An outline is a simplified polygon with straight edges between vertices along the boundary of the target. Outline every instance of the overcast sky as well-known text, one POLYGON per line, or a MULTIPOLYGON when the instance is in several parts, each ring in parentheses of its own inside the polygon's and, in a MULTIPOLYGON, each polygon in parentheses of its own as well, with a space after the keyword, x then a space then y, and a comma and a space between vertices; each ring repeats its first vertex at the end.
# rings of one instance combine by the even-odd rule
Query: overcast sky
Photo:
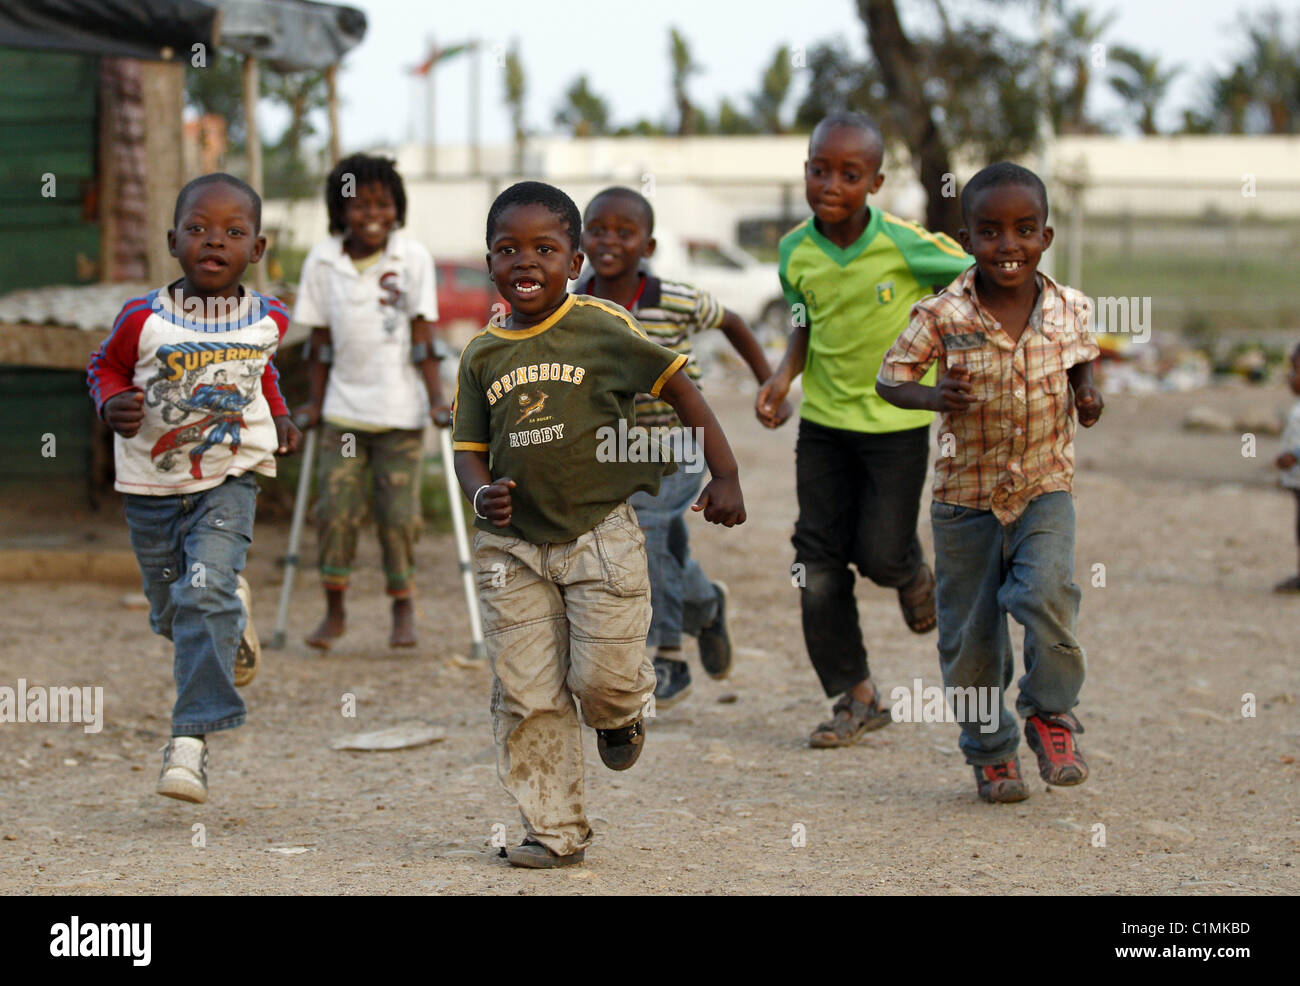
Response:
MULTIPOLYGON (((840 37, 860 56, 866 53, 865 34, 852 0, 755 0, 751 3, 675 0, 633 4, 614 2, 542 5, 489 2, 419 4, 406 0, 346 0, 368 13, 368 37, 346 59, 340 85, 343 101, 341 121, 344 151, 425 138, 424 95, 407 70, 422 59, 430 35, 442 46, 475 38, 483 43, 480 98, 482 139, 488 143, 508 140, 510 128, 502 97, 502 71, 492 55, 517 40, 526 71, 528 128, 535 133, 556 132, 552 118, 565 90, 579 74, 586 73, 592 88, 609 102, 614 124, 671 118, 668 30, 673 25, 683 32, 702 71, 691 81, 692 100, 714 113, 721 96, 744 108, 774 50, 781 44, 810 48, 820 41, 840 37)), ((1116 0, 1088 5, 1099 12, 1117 11, 1107 40, 1159 55, 1162 62, 1184 67, 1158 119, 1163 129, 1178 126, 1182 109, 1194 104, 1207 69, 1228 66, 1241 45, 1240 12, 1280 6, 1293 19, 1300 7, 1295 0, 1234 0, 1235 11, 1219 0, 1116 0)), ((443 65, 436 74, 438 142, 460 143, 468 137, 468 56, 443 65)), ((951 16, 964 11, 1003 18, 1009 29, 1024 34, 1036 32, 1036 1, 943 0, 951 16)), ((933 0, 898 0, 905 28, 914 32, 933 16, 933 0)), ((1093 83, 1090 110, 1100 118, 1119 114, 1121 105, 1106 85, 1093 83)), ((803 85, 796 74, 795 93, 785 112, 791 114, 803 85)))

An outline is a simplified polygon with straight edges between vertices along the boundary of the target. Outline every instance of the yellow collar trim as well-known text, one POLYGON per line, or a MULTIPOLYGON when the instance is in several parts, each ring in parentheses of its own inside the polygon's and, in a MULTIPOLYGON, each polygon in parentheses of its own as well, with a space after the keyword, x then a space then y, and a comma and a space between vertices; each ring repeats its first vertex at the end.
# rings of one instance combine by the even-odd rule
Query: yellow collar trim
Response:
POLYGON ((568 294, 561 306, 543 321, 526 329, 520 330, 507 330, 489 326, 487 331, 497 337, 509 340, 520 340, 534 337, 546 331, 571 310, 576 300, 574 295, 568 294))

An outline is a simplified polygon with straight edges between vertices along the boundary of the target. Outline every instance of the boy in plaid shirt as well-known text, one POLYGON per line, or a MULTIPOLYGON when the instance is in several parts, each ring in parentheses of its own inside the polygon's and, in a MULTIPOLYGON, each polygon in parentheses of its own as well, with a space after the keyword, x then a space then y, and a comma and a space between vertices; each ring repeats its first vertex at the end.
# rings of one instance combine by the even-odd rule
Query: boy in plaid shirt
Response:
POLYGON ((915 305, 910 326, 886 354, 877 382, 877 393, 898 407, 931 409, 943 413, 931 511, 935 543, 940 663, 946 688, 995 688, 998 714, 989 727, 965 717, 960 744, 974 770, 979 797, 990 802, 1019 802, 1030 794, 1020 772, 1017 729, 1001 698, 1013 675, 1013 656, 1005 613, 1013 615, 1025 628, 1025 667, 1016 704, 1045 782, 1070 786, 1084 781, 1089 771, 1073 736, 1084 730, 1072 712, 1085 676, 1085 655, 1075 635, 1080 591, 1073 581, 1074 511, 1070 493, 1074 468, 1074 411, 1085 428, 1097 423, 1104 405, 1091 376, 1098 349, 1088 332, 1091 305, 1085 296, 1037 272, 1039 258, 1052 242, 1046 191, 1040 179, 1027 169, 1003 161, 978 172, 963 190, 961 243, 977 262, 941 293, 915 305), (934 388, 918 382, 933 362, 945 374, 934 388))

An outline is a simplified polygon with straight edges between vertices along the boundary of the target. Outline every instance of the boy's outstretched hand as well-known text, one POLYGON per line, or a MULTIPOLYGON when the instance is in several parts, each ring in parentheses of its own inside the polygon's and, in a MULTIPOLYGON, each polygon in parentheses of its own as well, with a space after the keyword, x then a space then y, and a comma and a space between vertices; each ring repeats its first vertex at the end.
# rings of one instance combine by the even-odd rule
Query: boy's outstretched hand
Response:
POLYGON ((974 396, 969 371, 962 365, 949 366, 944 376, 934 387, 933 400, 933 410, 941 412, 963 412, 977 402, 974 396))
POLYGON ((766 427, 774 429, 780 426, 789 418, 793 409, 786 398, 791 384, 782 377, 775 374, 760 387, 755 403, 755 412, 760 422, 766 427))
POLYGON ((512 515, 512 503, 510 490, 516 487, 515 481, 507 477, 501 477, 491 483, 477 495, 474 507, 497 527, 504 527, 509 525, 512 515))
POLYGON ((278 448, 276 454, 281 455, 291 454, 297 452, 301 444, 302 434, 289 415, 280 415, 273 419, 276 427, 278 448))
POLYGON ((1083 427, 1090 427, 1098 421, 1104 408, 1104 402, 1100 392, 1092 383, 1083 383, 1075 391, 1075 400, 1079 424, 1083 427))
POLYGON ((137 390, 130 390, 119 393, 104 403, 102 416, 105 423, 115 432, 125 438, 132 438, 138 433, 144 418, 143 404, 144 400, 144 392, 137 390))
POLYGON ((744 523, 746 515, 742 494, 738 479, 734 477, 715 477, 705 486, 695 504, 690 508, 694 511, 704 511, 705 521, 731 527, 744 523))

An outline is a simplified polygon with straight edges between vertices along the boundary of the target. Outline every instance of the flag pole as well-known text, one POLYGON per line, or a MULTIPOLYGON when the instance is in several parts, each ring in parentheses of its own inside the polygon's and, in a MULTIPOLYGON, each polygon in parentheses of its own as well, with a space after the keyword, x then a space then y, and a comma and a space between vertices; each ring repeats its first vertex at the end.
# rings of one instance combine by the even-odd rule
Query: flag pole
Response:
POLYGON ((436 173, 436 146, 435 142, 436 126, 436 103, 434 79, 437 55, 437 49, 433 35, 429 35, 427 41, 429 53, 429 64, 426 72, 427 130, 426 157, 426 171, 427 177, 433 177, 436 173))

